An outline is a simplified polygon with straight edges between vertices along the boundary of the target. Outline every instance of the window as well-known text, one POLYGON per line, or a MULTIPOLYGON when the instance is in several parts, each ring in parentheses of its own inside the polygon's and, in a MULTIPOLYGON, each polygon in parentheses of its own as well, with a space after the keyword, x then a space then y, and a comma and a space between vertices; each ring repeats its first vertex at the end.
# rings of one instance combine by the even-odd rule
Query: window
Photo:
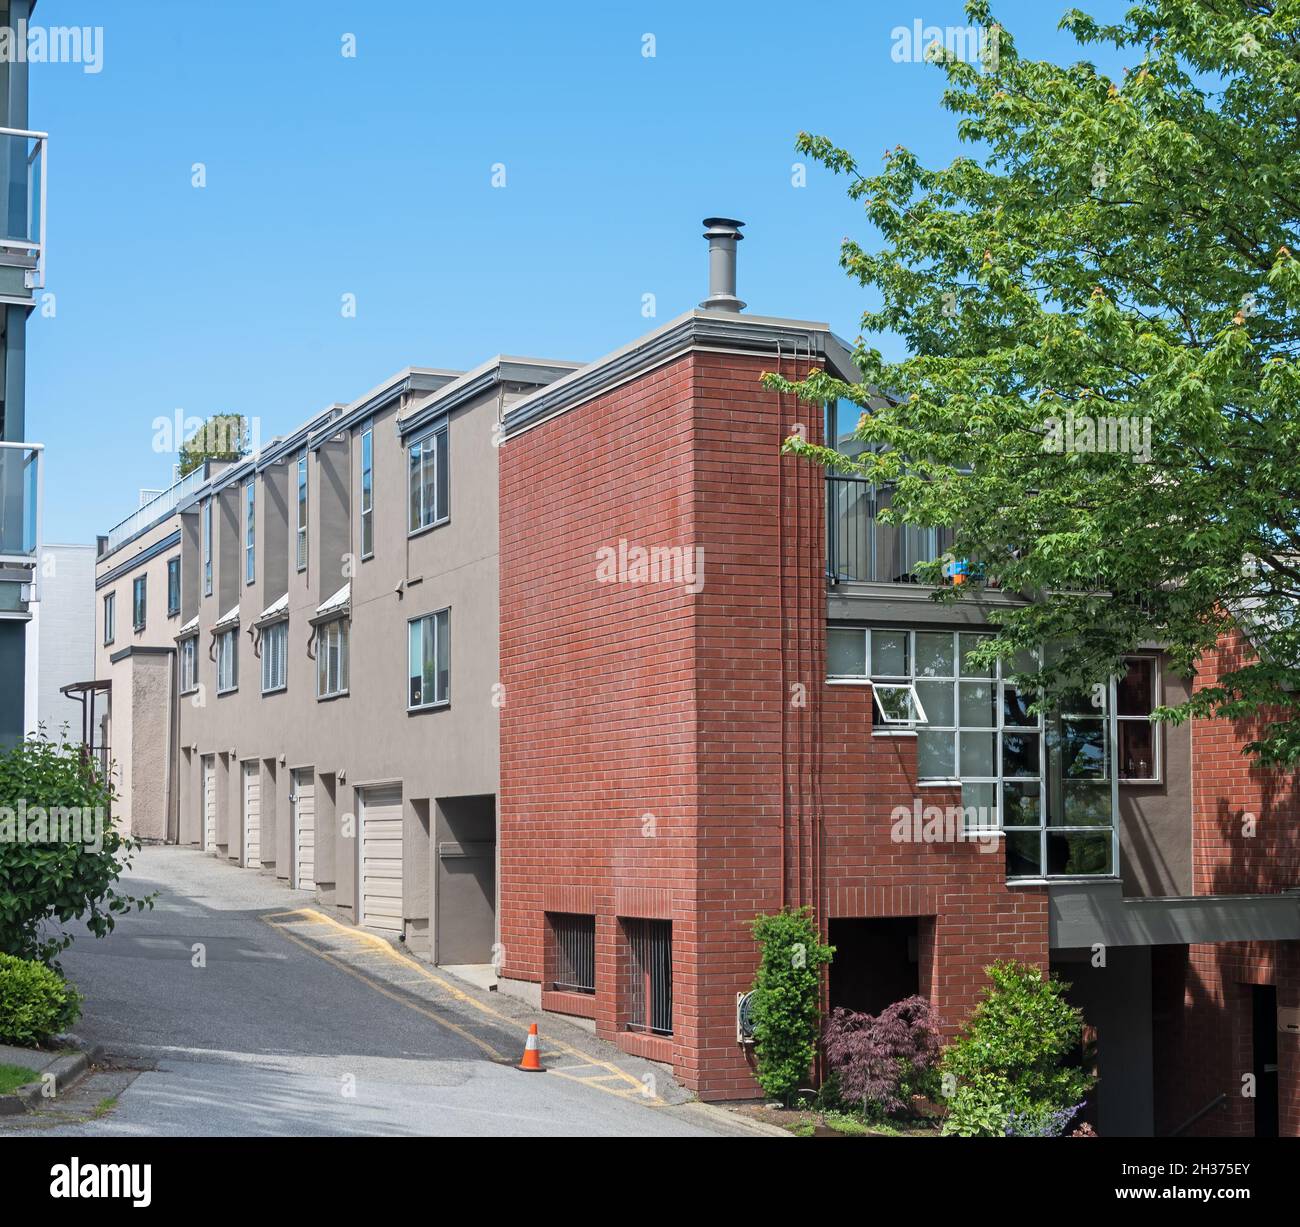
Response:
POLYGON ((373 524, 373 428, 366 428, 361 437, 361 472, 360 523, 361 555, 363 559, 372 556, 374 551, 373 524))
POLYGON ((238 627, 219 633, 217 640, 217 690, 219 694, 235 690, 238 686, 238 627))
POLYGON ((409 621, 409 675, 408 708, 415 709, 447 702, 449 698, 449 611, 445 610, 409 621))
POLYGON ((319 626, 317 634, 317 646, 318 698, 325 698, 346 693, 348 688, 348 631, 346 619, 338 619, 319 626))
POLYGON ((167 611, 169 617, 179 614, 181 601, 180 590, 180 571, 181 559, 177 557, 169 560, 167 566, 167 611))
POLYGON ((1159 678, 1158 661, 1153 657, 1131 657, 1126 660, 1126 671, 1116 684, 1116 711, 1119 777, 1122 782, 1157 782, 1161 779, 1159 727, 1150 717, 1159 704, 1158 689, 1159 678))
POLYGON ((554 942, 554 976, 551 986, 555 991, 595 994, 595 917, 588 915, 564 914, 550 914, 549 919, 554 942))
MULTIPOLYGON (((976 665, 971 653, 987 636, 980 633, 832 627, 828 633, 828 672, 832 678, 868 678, 887 695, 886 706, 911 688, 920 704, 915 722, 919 782, 960 782, 966 831, 1004 831, 1008 877, 1109 875, 1115 872, 1113 746, 1110 687, 1102 685, 1064 697, 1049 718, 1029 712, 1035 697, 1015 687, 1014 674, 1036 668, 1036 658, 1023 658, 1009 664, 976 665)), ((882 725, 899 723, 884 719, 878 702, 875 721, 882 725)))
POLYGON ((255 481, 249 480, 244 486, 245 498, 245 585, 252 585, 255 581, 255 552, 256 538, 255 481))
POLYGON ((296 567, 299 572, 307 568, 308 541, 307 537, 308 511, 307 464, 307 457, 304 451, 297 463, 297 519, 296 542, 296 567))
POLYGON ((115 593, 111 592, 103 597, 103 624, 104 628, 103 643, 107 645, 112 644, 115 638, 115 593))
POLYGON ((212 503, 210 499, 202 507, 201 520, 203 579, 203 596, 211 596, 213 591, 212 542, 212 503))
POLYGON ((672 1035, 672 922, 660 920, 635 919, 622 921, 630 948, 629 972, 630 976, 628 999, 629 1003, 627 1029, 659 1035, 672 1035))
POLYGON ((448 484, 447 427, 445 423, 411 444, 408 451, 409 477, 409 531, 414 532, 446 520, 449 514, 448 499, 448 484))
POLYGON ((288 626, 287 621, 281 621, 265 628, 262 634, 261 647, 261 691, 267 693, 283 689, 286 685, 287 632, 288 626))
POLYGON ((142 575, 135 578, 133 582, 132 618, 133 629, 137 632, 141 631, 145 628, 146 619, 147 575, 142 575))
POLYGON ((190 693, 198 688, 197 669, 197 637, 191 636, 182 640, 179 645, 180 663, 180 693, 190 693))

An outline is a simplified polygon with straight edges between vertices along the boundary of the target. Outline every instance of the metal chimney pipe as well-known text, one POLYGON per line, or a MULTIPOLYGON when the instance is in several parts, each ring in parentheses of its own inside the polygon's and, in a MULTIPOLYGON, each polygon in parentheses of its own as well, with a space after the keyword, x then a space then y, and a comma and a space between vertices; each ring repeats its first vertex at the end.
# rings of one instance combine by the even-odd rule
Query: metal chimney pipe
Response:
POLYGON ((733 219, 711 216, 702 222, 706 228, 704 236, 709 242, 709 296, 699 304, 704 309, 739 312, 747 305, 736 297, 736 244, 744 238, 739 229, 746 223, 733 219))

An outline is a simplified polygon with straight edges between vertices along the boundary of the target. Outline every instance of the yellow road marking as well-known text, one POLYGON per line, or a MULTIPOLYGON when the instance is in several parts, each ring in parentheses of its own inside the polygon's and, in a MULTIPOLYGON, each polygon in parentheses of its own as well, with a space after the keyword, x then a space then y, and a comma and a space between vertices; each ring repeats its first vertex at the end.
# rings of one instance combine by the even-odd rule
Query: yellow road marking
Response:
MULTIPOLYGON (((289 925, 272 923, 277 919, 293 918, 312 926, 323 926, 351 940, 354 945, 367 947, 441 988, 455 999, 510 1027, 518 1026, 520 1021, 495 1010, 396 950, 383 938, 343 923, 312 908, 303 908, 290 911, 265 914, 260 918, 301 947, 335 965, 400 1004, 404 1004, 475 1043, 500 1062, 509 1059, 489 1045, 435 1012, 418 1006, 391 992, 338 959, 315 948, 288 932, 289 925)), ((648 1104, 660 1104, 658 1097, 647 1094, 644 1083, 630 1073, 552 1037, 547 1036, 548 1049, 578 1059, 579 1065, 571 1068, 592 1067, 607 1070, 604 1075, 579 1077, 558 1069, 549 1070, 553 1074, 623 1098, 631 1097, 627 1091, 601 1085, 605 1081, 619 1081, 634 1089, 636 1098, 648 1104)))

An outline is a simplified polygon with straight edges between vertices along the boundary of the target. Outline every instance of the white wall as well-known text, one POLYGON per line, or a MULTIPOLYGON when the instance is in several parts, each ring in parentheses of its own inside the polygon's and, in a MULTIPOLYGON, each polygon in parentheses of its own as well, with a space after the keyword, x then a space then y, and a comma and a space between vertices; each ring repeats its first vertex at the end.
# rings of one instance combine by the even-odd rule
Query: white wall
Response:
POLYGON ((95 625, 94 586, 95 548, 91 545, 46 545, 43 549, 38 587, 40 600, 28 629, 26 727, 29 734, 41 723, 50 737, 57 737, 61 726, 66 722, 70 739, 81 740, 81 704, 59 693, 62 686, 94 678, 95 665, 94 641, 95 625))

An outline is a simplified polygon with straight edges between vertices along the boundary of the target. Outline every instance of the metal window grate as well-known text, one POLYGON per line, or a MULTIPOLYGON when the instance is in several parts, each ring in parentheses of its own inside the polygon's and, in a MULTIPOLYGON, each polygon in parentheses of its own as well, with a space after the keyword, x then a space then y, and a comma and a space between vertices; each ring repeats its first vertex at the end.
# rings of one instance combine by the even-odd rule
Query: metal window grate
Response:
POLYGON ((672 927, 670 921, 638 919, 623 921, 631 952, 629 994, 628 1029, 664 1036, 672 1034, 672 927))
POLYGON ((550 920, 555 943, 555 973, 553 986, 556 990, 591 994, 595 993, 595 916, 568 914, 552 914, 550 920))

